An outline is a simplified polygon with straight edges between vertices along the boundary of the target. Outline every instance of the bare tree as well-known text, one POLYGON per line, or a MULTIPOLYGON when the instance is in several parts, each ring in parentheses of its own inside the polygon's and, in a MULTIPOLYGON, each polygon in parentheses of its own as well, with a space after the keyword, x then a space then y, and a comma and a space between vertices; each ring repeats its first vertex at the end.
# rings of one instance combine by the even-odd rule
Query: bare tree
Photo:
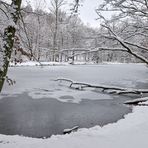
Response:
POLYGON ((54 13, 55 20, 53 34, 53 59, 51 60, 55 61, 55 52, 57 49, 57 38, 58 28, 59 18, 59 14, 61 7, 65 4, 65 0, 51 0, 51 5, 50 10, 52 13, 53 15, 54 13))
POLYGON ((104 29, 104 33, 99 36, 104 38, 104 40, 111 40, 113 45, 109 45, 108 49, 108 50, 114 50, 109 48, 110 47, 122 48, 123 51, 128 53, 145 63, 148 64, 148 59, 147 61, 148 53, 148 48, 147 43, 148 35, 148 27, 147 23, 148 17, 148 0, 108 0, 104 0, 104 3, 100 5, 98 9, 96 11, 99 17, 102 21, 101 25, 104 29), (109 19, 107 19, 103 16, 102 12, 111 12, 115 15, 109 19), (112 26, 113 22, 116 22, 116 25, 112 26))

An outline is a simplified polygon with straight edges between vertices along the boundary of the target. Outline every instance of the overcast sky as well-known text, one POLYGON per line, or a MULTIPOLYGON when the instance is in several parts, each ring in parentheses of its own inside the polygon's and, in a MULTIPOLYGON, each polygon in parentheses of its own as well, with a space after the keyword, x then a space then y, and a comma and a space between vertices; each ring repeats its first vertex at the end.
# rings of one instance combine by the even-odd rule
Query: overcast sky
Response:
MULTIPOLYGON (((98 27, 99 25, 99 21, 96 20, 98 17, 95 11, 95 10, 99 5, 100 4, 104 1, 102 0, 81 0, 82 2, 82 6, 79 7, 79 15, 82 20, 85 23, 83 24, 88 24, 93 27, 98 27)), ((48 8, 50 7, 50 2, 51 0, 23 0, 23 4, 25 4, 26 1, 29 2, 30 2, 30 4, 34 7, 38 7, 39 4, 42 8, 42 9, 49 10, 48 8)), ((67 7, 63 9, 66 9, 68 10, 69 8, 69 4, 73 2, 75 0, 65 0, 68 4, 65 6, 63 7, 67 7)), ((9 0, 4 0, 7 1, 11 1, 9 0)))
MULTIPOLYGON (((101 2, 102 3, 103 0, 82 0, 82 6, 80 6, 79 11, 80 9, 79 14, 80 18, 81 18, 84 23, 84 24, 88 24, 93 27, 95 27, 99 26, 99 22, 95 19, 98 17, 95 11, 95 10, 98 6, 101 2)), ((35 6, 39 5, 40 1, 42 1, 42 6, 43 8, 41 9, 45 9, 45 8, 47 9, 50 5, 50 0, 26 0, 26 1, 30 1, 31 4, 35 6), (43 5, 44 1, 46 1, 46 4, 44 4, 43 5)), ((73 0, 66 0, 68 4, 65 6, 63 7, 67 7, 68 10, 69 8, 69 3, 73 2, 73 0)))
POLYGON ((91 26, 96 27, 99 25, 99 22, 96 20, 98 17, 95 11, 95 10, 98 6, 103 0, 83 0, 83 5, 84 6, 80 7, 80 16, 82 20, 83 20, 85 24, 89 23, 91 26))

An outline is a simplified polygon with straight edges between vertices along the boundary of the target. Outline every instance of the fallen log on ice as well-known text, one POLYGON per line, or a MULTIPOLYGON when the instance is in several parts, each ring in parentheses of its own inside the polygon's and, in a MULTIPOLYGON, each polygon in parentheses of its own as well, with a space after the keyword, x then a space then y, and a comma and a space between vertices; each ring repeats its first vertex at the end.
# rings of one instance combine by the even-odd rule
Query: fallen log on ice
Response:
POLYGON ((70 129, 64 129, 63 134, 70 134, 72 132, 76 132, 78 130, 79 126, 76 126, 70 129))
POLYGON ((124 88, 124 90, 114 91, 110 91, 110 93, 123 94, 137 94, 141 95, 147 93, 148 93, 148 89, 134 89, 128 88, 124 88))
POLYGON ((145 98, 140 98, 132 100, 131 100, 124 102, 124 104, 131 105, 146 105, 147 107, 148 103, 143 103, 148 101, 148 97, 143 97, 145 98))
POLYGON ((73 80, 63 78, 59 78, 59 79, 54 80, 57 81, 63 82, 61 81, 69 82, 69 86, 70 88, 79 89, 81 90, 88 87, 93 88, 98 88, 103 90, 101 91, 109 90, 107 89, 113 90, 117 90, 124 91, 125 89, 126 88, 118 87, 111 86, 101 85, 93 85, 85 83, 77 82, 71 81, 73 80))
POLYGON ((94 85, 86 83, 79 82, 75 82, 69 79, 64 78, 60 78, 55 80, 56 81, 60 81, 60 82, 64 81, 69 83, 69 87, 75 89, 79 90, 83 90, 85 88, 96 88, 101 90, 101 92, 106 92, 112 94, 137 94, 141 95, 145 93, 148 93, 148 89, 139 89, 125 88, 113 86, 103 85, 94 85))

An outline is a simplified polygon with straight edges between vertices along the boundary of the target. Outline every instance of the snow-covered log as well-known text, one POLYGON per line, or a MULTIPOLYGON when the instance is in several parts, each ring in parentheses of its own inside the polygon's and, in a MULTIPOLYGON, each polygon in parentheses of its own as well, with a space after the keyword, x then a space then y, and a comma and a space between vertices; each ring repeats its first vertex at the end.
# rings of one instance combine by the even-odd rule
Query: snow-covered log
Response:
POLYGON ((129 105, 148 105, 148 104, 146 104, 144 103, 148 101, 148 97, 143 97, 145 98, 140 98, 132 100, 130 100, 123 103, 129 105), (141 104, 141 103, 142 103, 143 104, 141 104))
POLYGON ((76 132, 78 130, 79 126, 74 126, 73 128, 69 129, 65 129, 63 130, 63 134, 68 134, 72 132, 76 132))
MULTIPOLYGON (((148 93, 148 89, 134 89, 128 88, 123 91, 117 91, 114 93, 121 94, 142 94, 140 95, 147 93, 148 93)), ((115 92, 111 92, 109 93, 113 93, 115 92)))
POLYGON ((142 95, 144 93, 148 93, 148 89, 137 89, 125 88, 113 86, 103 85, 94 85, 86 83, 76 82, 73 81, 65 78, 61 78, 54 80, 57 81, 63 82, 61 81, 69 82, 69 87, 74 89, 83 90, 85 88, 97 88, 101 90, 102 92, 106 92, 112 94, 138 94, 142 95))
POLYGON ((63 82, 61 81, 69 82, 70 83, 69 87, 71 88, 83 90, 81 89, 89 87, 92 88, 98 88, 103 90, 101 91, 109 90, 107 89, 113 90, 117 90, 124 91, 125 89, 121 87, 108 86, 104 85, 93 85, 85 83, 79 82, 75 82, 69 79, 64 78, 61 78, 54 80, 57 81, 63 82))

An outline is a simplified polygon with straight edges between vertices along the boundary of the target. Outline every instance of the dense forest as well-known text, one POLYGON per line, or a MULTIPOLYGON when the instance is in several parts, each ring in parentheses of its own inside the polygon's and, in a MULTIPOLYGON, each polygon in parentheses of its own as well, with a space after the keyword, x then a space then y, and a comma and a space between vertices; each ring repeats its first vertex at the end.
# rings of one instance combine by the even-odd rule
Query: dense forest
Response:
MULTIPOLYGON (((70 60, 70 59, 78 61, 93 62, 98 63, 106 61, 109 62, 141 62, 126 52, 122 52, 120 45, 116 42, 101 36, 110 32, 103 27, 98 24, 98 28, 93 28, 89 26, 83 24, 80 18, 78 13, 71 12, 70 14, 62 9, 62 6, 66 4, 64 0, 52 0, 51 5, 48 13, 39 7, 33 9, 29 3, 22 8, 20 17, 15 37, 15 42, 14 49, 12 54, 11 61, 16 63, 28 60, 43 61, 51 61, 66 62, 70 60), (116 48, 116 51, 112 50, 112 48, 116 48)), ((129 27, 131 21, 127 19, 126 23, 122 23, 115 19, 111 24, 112 28, 118 32, 121 32, 123 37, 129 32, 135 32, 135 28, 129 27)), ((0 14, 1 19, 0 23, 1 33, 1 41, 3 38, 3 29, 8 18, 4 12, 0 10, 0 14)), ((144 36, 140 37, 132 38, 129 37, 132 42, 139 41, 140 44, 146 44, 146 37, 144 36)), ((0 7, 7 13, 8 9, 6 9, 1 3, 0 7)), ((141 52, 145 51, 143 48, 141 52)))

